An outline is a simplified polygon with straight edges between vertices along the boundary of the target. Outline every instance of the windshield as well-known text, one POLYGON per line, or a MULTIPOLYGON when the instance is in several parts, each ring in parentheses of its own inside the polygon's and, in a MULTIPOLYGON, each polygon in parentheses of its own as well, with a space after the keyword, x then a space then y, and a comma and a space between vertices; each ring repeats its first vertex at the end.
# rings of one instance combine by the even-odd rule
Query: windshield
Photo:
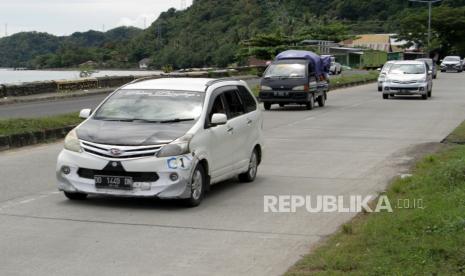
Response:
POLYGON ((305 64, 293 63, 282 63, 280 64, 274 64, 270 65, 266 72, 264 77, 267 78, 304 78, 306 75, 306 68, 305 64))
POLYGON ((138 120, 152 122, 171 122, 197 120, 201 114, 204 97, 204 93, 187 91, 153 90, 119 90, 107 100, 104 103, 95 113, 94 119, 98 120, 119 121, 134 121, 138 120))
POLYGON ((447 57, 443 60, 446 61, 460 61, 460 58, 458 57, 447 57))
POLYGON ((390 69, 392 67, 393 63, 386 63, 382 69, 381 72, 382 74, 386 74, 390 69))
POLYGON ((424 74, 425 72, 425 65, 419 64, 393 64, 391 68, 389 72, 389 73, 394 74, 424 74))

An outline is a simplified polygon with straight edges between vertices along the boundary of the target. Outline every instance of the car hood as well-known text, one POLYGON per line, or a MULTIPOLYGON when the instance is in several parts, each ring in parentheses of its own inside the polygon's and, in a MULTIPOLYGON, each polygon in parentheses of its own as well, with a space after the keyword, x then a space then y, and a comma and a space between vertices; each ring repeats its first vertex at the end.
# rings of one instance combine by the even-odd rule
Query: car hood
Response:
POLYGON ((445 61, 440 65, 460 65, 460 62, 458 61, 445 61))
POLYGON ((385 77, 391 81, 403 81, 401 82, 408 81, 415 81, 422 80, 425 78, 425 74, 391 74, 385 77))
POLYGON ((294 87, 303 85, 308 84, 308 82, 307 78, 263 78, 261 81, 261 85, 269 86, 270 87, 274 90, 292 90, 294 87))
POLYGON ((170 142, 184 135, 190 129, 191 129, 195 122, 184 122, 169 124, 148 123, 140 122, 103 121, 90 119, 77 128, 77 134, 79 139, 90 142, 109 145, 130 146, 141 146, 162 144, 170 142))

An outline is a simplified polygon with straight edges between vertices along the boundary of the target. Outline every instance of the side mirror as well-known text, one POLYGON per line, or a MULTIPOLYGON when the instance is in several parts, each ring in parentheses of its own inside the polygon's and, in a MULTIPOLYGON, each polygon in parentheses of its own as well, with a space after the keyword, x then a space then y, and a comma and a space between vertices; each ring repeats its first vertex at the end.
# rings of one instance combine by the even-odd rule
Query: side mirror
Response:
POLYGON ((227 123, 227 118, 226 114, 220 113, 216 113, 212 115, 211 123, 211 126, 214 126, 223 125, 227 123))
POLYGON ((431 74, 429 75, 433 74, 433 71, 429 70, 431 71, 428 71, 428 74, 431 74))
POLYGON ((377 70, 378 72, 382 72, 380 71, 383 69, 379 68, 377 70))
POLYGON ((83 119, 85 119, 89 118, 92 112, 92 110, 90 109, 82 109, 79 114, 79 117, 83 119))

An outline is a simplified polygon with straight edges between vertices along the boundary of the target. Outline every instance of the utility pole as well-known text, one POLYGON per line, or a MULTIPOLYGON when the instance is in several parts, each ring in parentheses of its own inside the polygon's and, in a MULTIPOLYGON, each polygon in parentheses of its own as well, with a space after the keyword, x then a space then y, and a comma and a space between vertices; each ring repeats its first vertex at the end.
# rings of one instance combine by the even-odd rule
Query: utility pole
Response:
POLYGON ((435 3, 442 1, 443 0, 408 0, 411 2, 427 3, 428 5, 429 10, 428 23, 428 49, 431 45, 431 27, 432 9, 432 5, 435 3))

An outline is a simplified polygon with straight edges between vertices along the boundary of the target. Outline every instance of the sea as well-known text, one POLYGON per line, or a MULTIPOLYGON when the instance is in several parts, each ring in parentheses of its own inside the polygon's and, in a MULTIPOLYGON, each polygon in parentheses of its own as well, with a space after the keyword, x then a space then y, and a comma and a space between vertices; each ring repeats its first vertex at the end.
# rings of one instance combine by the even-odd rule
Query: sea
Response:
MULTIPOLYGON (((8 68, 0 68, 0 84, 20 83, 27 82, 41 81, 52 80, 73 80, 80 79, 80 71, 64 70, 16 70, 8 68)), ((142 71, 133 70, 135 71, 127 70, 100 70, 102 71, 97 71, 91 75, 91 77, 114 76, 128 76, 132 75, 136 76, 157 75, 163 73, 160 71, 142 71)))

